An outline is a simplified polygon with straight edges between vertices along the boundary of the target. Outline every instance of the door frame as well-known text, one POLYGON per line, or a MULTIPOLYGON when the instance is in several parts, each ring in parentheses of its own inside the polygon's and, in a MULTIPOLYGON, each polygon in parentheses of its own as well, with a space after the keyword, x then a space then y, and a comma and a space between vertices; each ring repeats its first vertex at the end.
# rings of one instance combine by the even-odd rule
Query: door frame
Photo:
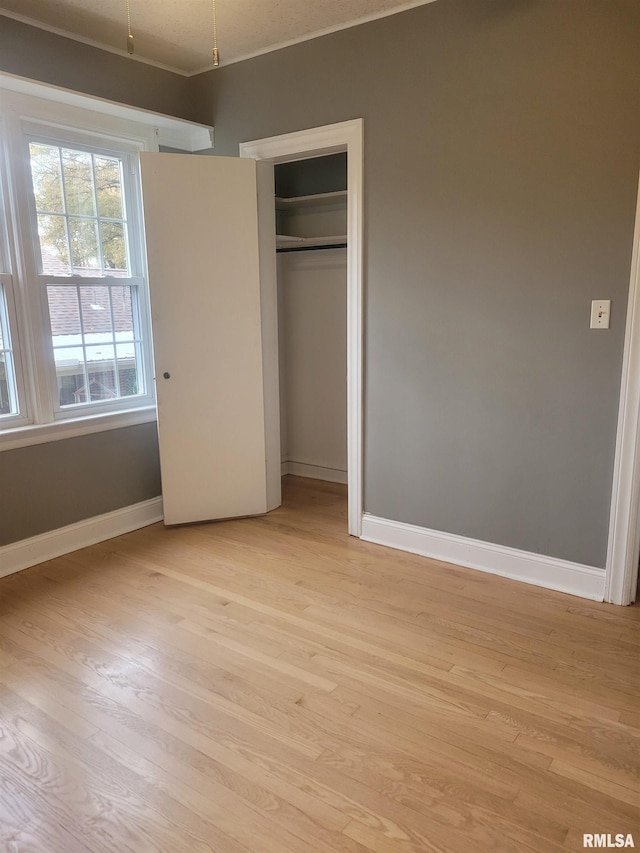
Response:
MULTIPOLYGON (((276 164, 336 153, 347 152, 347 466, 348 488, 348 533, 357 537, 361 536, 363 510, 363 176, 363 119, 355 119, 339 123, 242 143, 239 148, 240 156, 276 164)), ((270 337, 275 330, 269 329, 270 337)), ((269 316, 266 322, 273 322, 269 316)))
POLYGON ((628 301, 615 458, 605 585, 605 601, 620 605, 630 605, 636 598, 640 552, 640 186, 639 182, 628 301))

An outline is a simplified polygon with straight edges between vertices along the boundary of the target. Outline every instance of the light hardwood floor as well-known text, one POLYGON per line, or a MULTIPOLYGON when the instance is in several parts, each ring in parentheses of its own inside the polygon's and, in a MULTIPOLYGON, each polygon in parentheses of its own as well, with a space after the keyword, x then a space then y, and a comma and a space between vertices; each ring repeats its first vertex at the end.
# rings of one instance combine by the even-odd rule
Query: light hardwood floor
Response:
POLYGON ((158 524, 0 580, 0 852, 218 853, 466 853, 583 850, 583 833, 631 833, 640 848, 640 610, 596 604, 357 541, 347 536, 344 487, 288 477, 285 506, 264 518, 167 530, 158 524))

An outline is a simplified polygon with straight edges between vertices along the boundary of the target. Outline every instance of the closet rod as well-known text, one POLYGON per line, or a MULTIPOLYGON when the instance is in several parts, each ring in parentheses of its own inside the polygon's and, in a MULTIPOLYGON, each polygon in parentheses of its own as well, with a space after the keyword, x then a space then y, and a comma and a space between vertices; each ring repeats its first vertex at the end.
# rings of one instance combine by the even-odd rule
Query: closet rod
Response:
POLYGON ((306 252, 311 251, 331 249, 346 248, 348 243, 344 242, 345 243, 323 245, 303 246, 286 247, 276 248, 276 253, 306 252))

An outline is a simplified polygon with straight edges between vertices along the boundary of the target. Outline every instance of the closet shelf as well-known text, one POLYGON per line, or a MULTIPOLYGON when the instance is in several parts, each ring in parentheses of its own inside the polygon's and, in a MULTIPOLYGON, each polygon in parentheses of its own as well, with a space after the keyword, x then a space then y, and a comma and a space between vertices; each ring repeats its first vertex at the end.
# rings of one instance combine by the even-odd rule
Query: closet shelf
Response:
POLYGON ((287 248, 327 246, 346 244, 348 235, 315 236, 311 237, 305 237, 286 235, 276 235, 276 248, 287 248))
POLYGON ((288 210, 294 207, 331 205, 346 200, 347 194, 346 190, 301 196, 293 197, 280 197, 276 196, 275 201, 277 210, 288 210))

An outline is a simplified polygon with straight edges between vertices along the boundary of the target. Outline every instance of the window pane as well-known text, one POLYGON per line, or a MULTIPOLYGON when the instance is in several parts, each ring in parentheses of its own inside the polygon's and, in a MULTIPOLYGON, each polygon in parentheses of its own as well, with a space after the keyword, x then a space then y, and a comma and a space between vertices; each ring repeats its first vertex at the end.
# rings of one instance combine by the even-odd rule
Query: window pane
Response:
POLYGON ((92 155, 86 152, 67 149, 62 149, 62 159, 64 187, 66 202, 66 210, 68 214, 91 216, 96 216, 95 195, 93 182, 92 155))
POLYGON ((36 143, 30 143, 30 149, 31 169, 33 185, 36 203, 36 208, 39 212, 43 211, 60 213, 64 213, 64 202, 62 188, 60 160, 58 147, 36 143))
POLYGON ((126 253, 124 234, 124 227, 122 223, 112 222, 101 222, 100 227, 101 243, 105 273, 112 275, 116 275, 120 272, 127 274, 128 267, 126 253))
POLYGON ((54 275, 69 275, 71 271, 69 261, 66 218, 62 216, 42 214, 38 216, 38 231, 40 243, 43 273, 54 275))
POLYGON ((12 391, 13 379, 13 367, 10 353, 6 352, 0 352, 0 415, 15 414, 15 408, 12 391))
POLYGON ((29 147, 43 273, 57 275, 99 275, 113 277, 127 277, 129 268, 128 257, 127 225, 124 219, 125 208, 121 159, 70 148, 32 142, 29 147))
POLYGON ((15 369, 9 330, 6 299, 4 289, 0 284, 0 416, 18 414, 18 403, 16 389, 15 369))
POLYGON ((83 347, 68 347, 54 350, 54 356, 60 406, 74 405, 85 400, 79 398, 83 393, 86 384, 84 370, 84 364, 83 347))
POLYGON ((116 381, 114 360, 115 356, 114 346, 110 345, 86 347, 86 359, 89 382, 90 401, 96 401, 114 399, 119 396, 116 381))
POLYGON ((110 299, 108 287, 92 286, 90 287, 80 287, 80 299, 85 339, 85 343, 113 342, 110 299))
POLYGON ((64 348, 54 351, 60 406, 65 406, 112 400, 119 397, 114 364, 114 347, 109 344, 95 347, 87 347, 85 351, 86 355, 86 362, 83 361, 83 348, 64 348))
POLYGON ((131 342, 126 344, 118 344, 116 348, 117 358, 117 364, 121 396, 133 396, 144 392, 140 382, 140 373, 135 344, 131 342))
POLYGON ((131 287, 127 286, 115 286, 111 288, 111 296, 112 302, 116 336, 116 341, 124 341, 131 340, 135 336, 132 306, 131 287))
POLYGON ((84 274, 95 275, 96 270, 100 268, 96 222, 92 219, 69 217, 69 234, 72 257, 73 273, 80 275, 84 274))
POLYGON ((94 161, 96 191, 98 203, 98 212, 100 217, 119 219, 123 219, 120 160, 113 158, 95 156, 94 161))
POLYGON ((93 402, 102 402, 146 393, 142 371, 141 342, 136 332, 131 286, 86 285, 47 285, 47 293, 60 407, 64 407, 93 402))
POLYGON ((78 392, 85 387, 84 356, 82 328, 81 324, 78 289, 73 286, 47 286, 47 292, 56 374, 60 406, 73 405, 82 401, 78 399, 78 392))
POLYGON ((82 331, 77 289, 76 287, 48 286, 47 293, 50 321, 54 347, 76 345, 80 347, 80 354, 76 357, 82 361, 81 347, 82 341, 82 331))

